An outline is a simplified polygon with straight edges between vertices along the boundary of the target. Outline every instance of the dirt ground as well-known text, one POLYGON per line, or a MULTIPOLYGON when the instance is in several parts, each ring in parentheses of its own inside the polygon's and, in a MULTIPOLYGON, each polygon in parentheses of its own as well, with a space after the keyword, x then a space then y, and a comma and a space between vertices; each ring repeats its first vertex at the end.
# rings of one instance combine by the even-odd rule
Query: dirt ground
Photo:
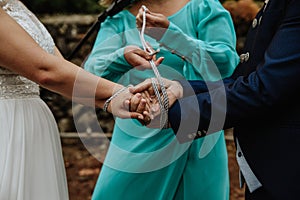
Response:
MULTIPOLYGON (((92 192, 102 165, 100 164, 103 162, 97 161, 104 159, 107 146, 104 141, 96 148, 97 155, 94 157, 86 148, 84 144, 80 139, 72 138, 62 138, 63 152, 64 156, 69 188, 70 200, 87 200, 91 199, 92 192), (96 157, 99 159, 94 158, 96 157)), ((234 144, 232 140, 227 140, 228 157, 229 161, 230 179, 231 188, 230 189, 230 200, 240 200, 244 199, 244 189, 240 189, 238 185, 238 171, 237 164, 235 158, 235 149, 234 144)), ((92 152, 94 156, 95 154, 92 152)))

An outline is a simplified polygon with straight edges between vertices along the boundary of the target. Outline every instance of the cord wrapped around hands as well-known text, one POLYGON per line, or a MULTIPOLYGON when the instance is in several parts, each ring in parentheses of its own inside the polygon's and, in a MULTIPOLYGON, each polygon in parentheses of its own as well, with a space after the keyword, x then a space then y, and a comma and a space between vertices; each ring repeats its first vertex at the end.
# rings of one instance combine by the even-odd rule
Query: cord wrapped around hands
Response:
MULTIPOLYGON (((149 62, 154 73, 157 79, 153 78, 151 79, 152 85, 153 88, 157 99, 159 103, 161 113, 160 118, 160 128, 167 128, 168 126, 168 115, 169 101, 167 93, 165 86, 165 84, 153 60, 153 59, 149 61, 149 62), (161 91, 161 96, 160 93, 160 89, 161 91)), ((145 51, 149 52, 149 55, 157 53, 149 46, 144 37, 144 34, 146 26, 146 13, 147 9, 144 5, 142 6, 143 10, 143 21, 142 26, 140 32, 140 39, 143 47, 145 51)))

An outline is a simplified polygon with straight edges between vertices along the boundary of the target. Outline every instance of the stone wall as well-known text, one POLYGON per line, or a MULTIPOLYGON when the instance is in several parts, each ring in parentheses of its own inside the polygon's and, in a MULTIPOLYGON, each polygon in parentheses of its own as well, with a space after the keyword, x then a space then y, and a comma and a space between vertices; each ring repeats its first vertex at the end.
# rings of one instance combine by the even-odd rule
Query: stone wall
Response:
MULTIPOLYGON (((50 33, 53 37, 57 46, 65 57, 68 58, 71 53, 75 47, 85 35, 91 27, 97 20, 97 16, 91 15, 54 15, 52 16, 41 16, 40 18, 50 33)), ((96 37, 94 33, 84 44, 78 53, 74 57, 71 61, 76 64, 81 65, 84 59, 88 54, 90 52, 93 40, 96 37)))

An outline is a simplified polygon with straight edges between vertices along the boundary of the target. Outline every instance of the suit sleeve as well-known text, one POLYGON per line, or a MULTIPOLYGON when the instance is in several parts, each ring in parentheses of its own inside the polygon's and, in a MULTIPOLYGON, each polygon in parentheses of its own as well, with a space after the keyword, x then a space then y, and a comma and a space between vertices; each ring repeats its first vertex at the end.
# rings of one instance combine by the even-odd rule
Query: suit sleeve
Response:
MULTIPOLYGON (((203 84, 195 82, 191 83, 197 93, 196 97, 198 101, 197 105, 191 103, 193 96, 187 96, 177 102, 170 108, 169 115, 170 122, 175 133, 184 134, 180 128, 181 124, 191 123, 193 117, 199 113, 201 119, 197 123, 197 130, 186 129, 185 135, 199 131, 205 131, 208 133, 218 131, 214 129, 230 128, 238 124, 245 119, 252 119, 260 115, 267 115, 273 110, 280 109, 284 106, 296 103, 299 98, 300 80, 299 76, 300 72, 300 16, 299 12, 300 6, 300 1, 291 1, 291 3, 287 6, 284 19, 275 34, 271 42, 264 55, 264 59, 259 64, 254 72, 250 73, 247 77, 241 76, 234 79, 229 79, 224 83, 205 92, 198 90, 197 87, 203 88, 203 84), (210 132, 209 128, 218 120, 222 120, 221 125, 215 126, 210 132), (220 119, 213 119, 214 111, 221 115, 220 119)), ((187 84, 182 84, 185 91, 187 84)))

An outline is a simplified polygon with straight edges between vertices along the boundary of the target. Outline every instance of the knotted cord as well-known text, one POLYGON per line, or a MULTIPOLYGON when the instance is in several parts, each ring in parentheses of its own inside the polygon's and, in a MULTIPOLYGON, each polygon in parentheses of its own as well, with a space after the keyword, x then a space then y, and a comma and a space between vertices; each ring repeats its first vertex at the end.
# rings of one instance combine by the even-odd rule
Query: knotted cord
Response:
MULTIPOLYGON (((165 128, 168 127, 168 115, 169 101, 164 82, 152 58, 149 62, 154 73, 156 77, 156 80, 155 78, 151 78, 152 84, 156 97, 158 100, 160 108, 161 113, 160 118, 160 124, 161 128, 165 128), (161 96, 160 94, 158 86, 159 84, 162 94, 161 96)), ((150 54, 154 54, 155 52, 148 44, 144 38, 144 34, 146 26, 146 13, 147 9, 144 5, 142 6, 143 10, 143 21, 142 26, 140 32, 140 40, 145 51, 149 52, 150 54)))

